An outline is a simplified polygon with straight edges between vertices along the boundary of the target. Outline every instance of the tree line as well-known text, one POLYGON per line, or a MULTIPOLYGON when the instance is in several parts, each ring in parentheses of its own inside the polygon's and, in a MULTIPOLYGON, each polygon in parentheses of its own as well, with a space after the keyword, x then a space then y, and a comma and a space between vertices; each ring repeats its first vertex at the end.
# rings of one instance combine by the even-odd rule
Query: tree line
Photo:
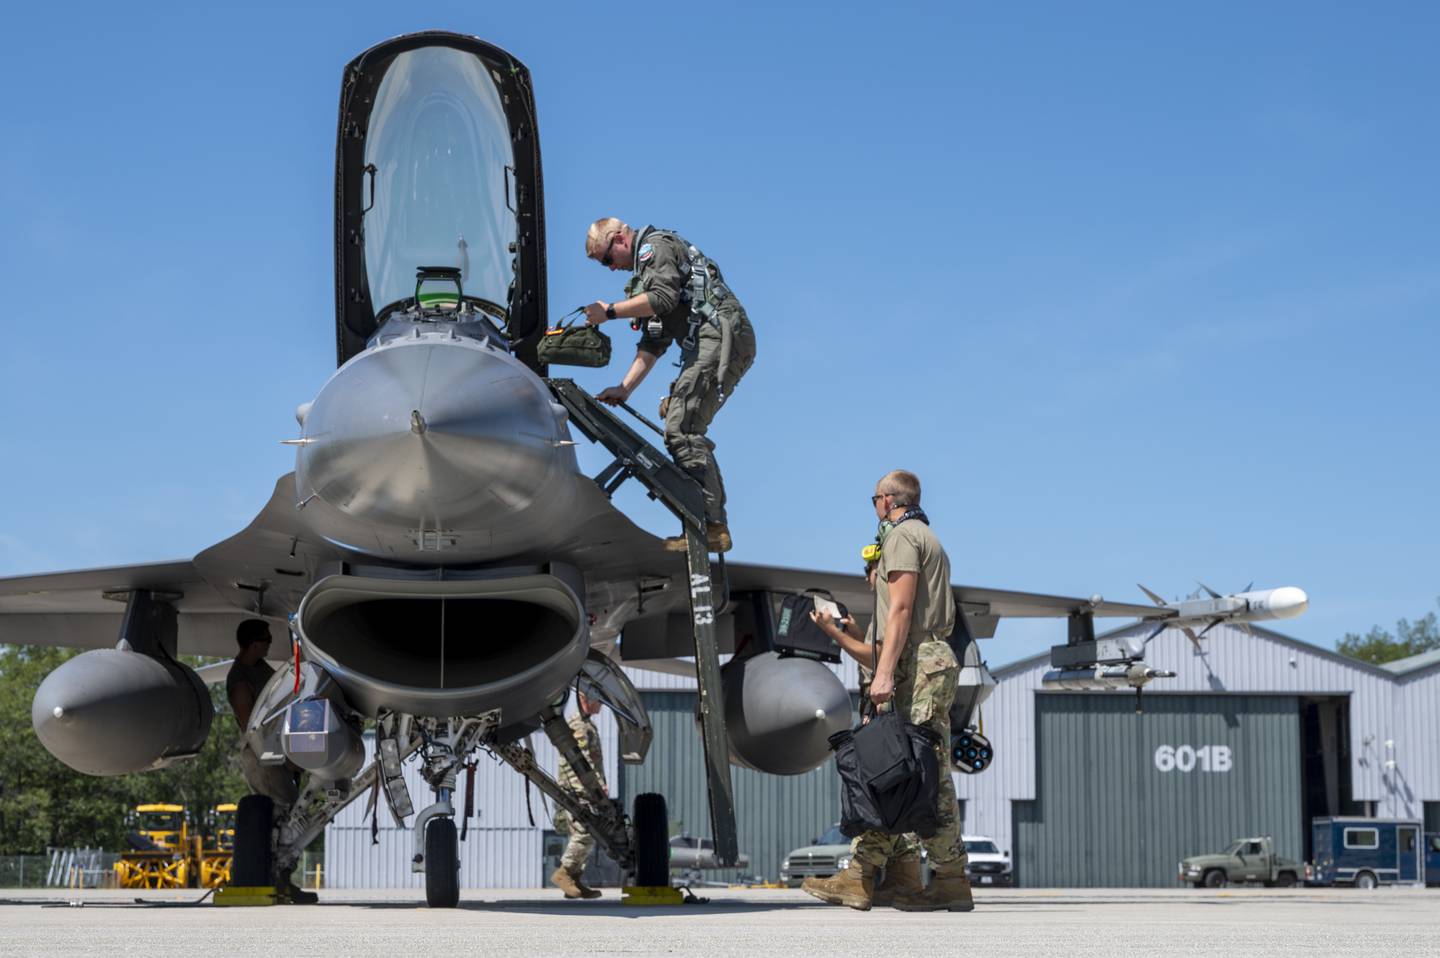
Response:
POLYGON ((1393 632, 1374 625, 1366 634, 1347 633, 1337 644, 1337 650, 1343 654, 1373 664, 1381 664, 1420 654, 1440 648, 1440 626, 1436 612, 1432 611, 1413 623, 1407 619, 1399 619, 1393 632))

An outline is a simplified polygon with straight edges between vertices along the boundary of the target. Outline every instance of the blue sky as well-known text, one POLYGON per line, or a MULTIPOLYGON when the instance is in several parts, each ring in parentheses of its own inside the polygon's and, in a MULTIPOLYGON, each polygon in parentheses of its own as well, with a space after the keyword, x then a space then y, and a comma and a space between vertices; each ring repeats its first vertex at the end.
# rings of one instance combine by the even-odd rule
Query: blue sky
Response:
MULTIPOLYGON (((758 329, 760 357, 715 428, 740 560, 850 570, 874 526, 866 498, 877 475, 899 465, 922 475, 927 506, 962 583, 1143 601, 1135 582, 1178 596, 1200 578, 1220 589, 1294 583, 1310 592, 1311 611, 1281 629, 1319 644, 1432 609, 1440 590, 1435 499, 1440 220, 1434 4, 1209 4, 1183 11, 1156 4, 730 4, 702 17, 687 5, 372 3, 339 4, 32 5, 6 13, 11 45, 0 64, 0 276, 10 305, 0 357, 0 574, 188 557, 248 523, 292 461, 293 412, 334 371, 331 206, 335 115, 342 64, 380 38, 427 27, 475 33, 512 51, 534 72, 545 166, 551 311, 618 294, 618 281, 580 255, 584 225, 602 213, 679 229, 721 263, 758 329)), ((1006 623, 987 654, 997 664, 1064 640, 1060 623, 1006 623)), ((614 368, 575 375, 594 390, 618 380, 632 335, 620 324, 614 368)), ((666 517, 632 491, 620 497, 653 530, 669 532, 666 517)), ((668 379, 662 366, 633 401, 652 410, 668 379)))

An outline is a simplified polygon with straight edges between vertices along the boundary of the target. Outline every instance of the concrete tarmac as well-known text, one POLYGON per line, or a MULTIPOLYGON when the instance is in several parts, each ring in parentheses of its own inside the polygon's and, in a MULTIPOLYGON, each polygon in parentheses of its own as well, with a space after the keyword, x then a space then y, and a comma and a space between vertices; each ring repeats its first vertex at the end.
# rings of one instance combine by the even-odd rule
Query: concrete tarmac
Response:
POLYGON ((975 912, 914 914, 879 908, 866 913, 822 904, 796 890, 699 890, 711 903, 662 908, 620 906, 615 889, 596 901, 565 902, 552 890, 467 890, 457 910, 427 910, 416 891, 323 891, 320 905, 244 908, 189 906, 199 892, 140 892, 158 905, 135 904, 136 892, 0 891, 0 955, 53 956, 140 954, 151 956, 241 955, 258 956, 557 955, 641 955, 772 956, 964 955, 969 957, 1055 955, 1071 958, 1184 955, 1399 957, 1440 954, 1440 889, 1238 889, 1216 891, 981 889, 975 912))

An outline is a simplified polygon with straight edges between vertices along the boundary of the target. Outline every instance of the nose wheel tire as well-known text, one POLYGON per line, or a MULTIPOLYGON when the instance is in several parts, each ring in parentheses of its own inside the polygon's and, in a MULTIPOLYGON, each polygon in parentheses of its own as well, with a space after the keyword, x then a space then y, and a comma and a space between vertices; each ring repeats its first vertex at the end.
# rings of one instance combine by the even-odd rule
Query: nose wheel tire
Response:
POLYGON ((273 800, 266 795, 252 794, 242 798, 237 807, 230 885, 238 887, 260 887, 273 885, 272 858, 273 800))
POLYGON ((634 804, 633 825, 635 833, 636 853, 636 885, 643 887, 660 887, 669 885, 668 812, 664 796, 656 793, 646 793, 636 796, 634 804))
POLYGON ((434 908, 455 908, 459 900, 459 869, 456 825, 452 818, 442 817, 428 823, 425 836, 425 881, 427 906, 434 908))

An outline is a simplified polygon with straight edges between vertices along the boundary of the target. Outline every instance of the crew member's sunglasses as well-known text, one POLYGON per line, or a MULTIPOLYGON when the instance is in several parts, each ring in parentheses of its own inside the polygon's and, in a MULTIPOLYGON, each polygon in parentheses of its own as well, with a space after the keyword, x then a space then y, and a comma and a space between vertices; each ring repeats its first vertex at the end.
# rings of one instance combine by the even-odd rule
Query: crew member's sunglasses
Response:
POLYGON ((870 497, 870 501, 873 506, 879 500, 890 494, 875 494, 870 497))
POLYGON ((611 253, 614 244, 620 233, 614 233, 611 237, 605 249, 605 252, 601 259, 602 265, 610 268, 613 264, 611 253))

